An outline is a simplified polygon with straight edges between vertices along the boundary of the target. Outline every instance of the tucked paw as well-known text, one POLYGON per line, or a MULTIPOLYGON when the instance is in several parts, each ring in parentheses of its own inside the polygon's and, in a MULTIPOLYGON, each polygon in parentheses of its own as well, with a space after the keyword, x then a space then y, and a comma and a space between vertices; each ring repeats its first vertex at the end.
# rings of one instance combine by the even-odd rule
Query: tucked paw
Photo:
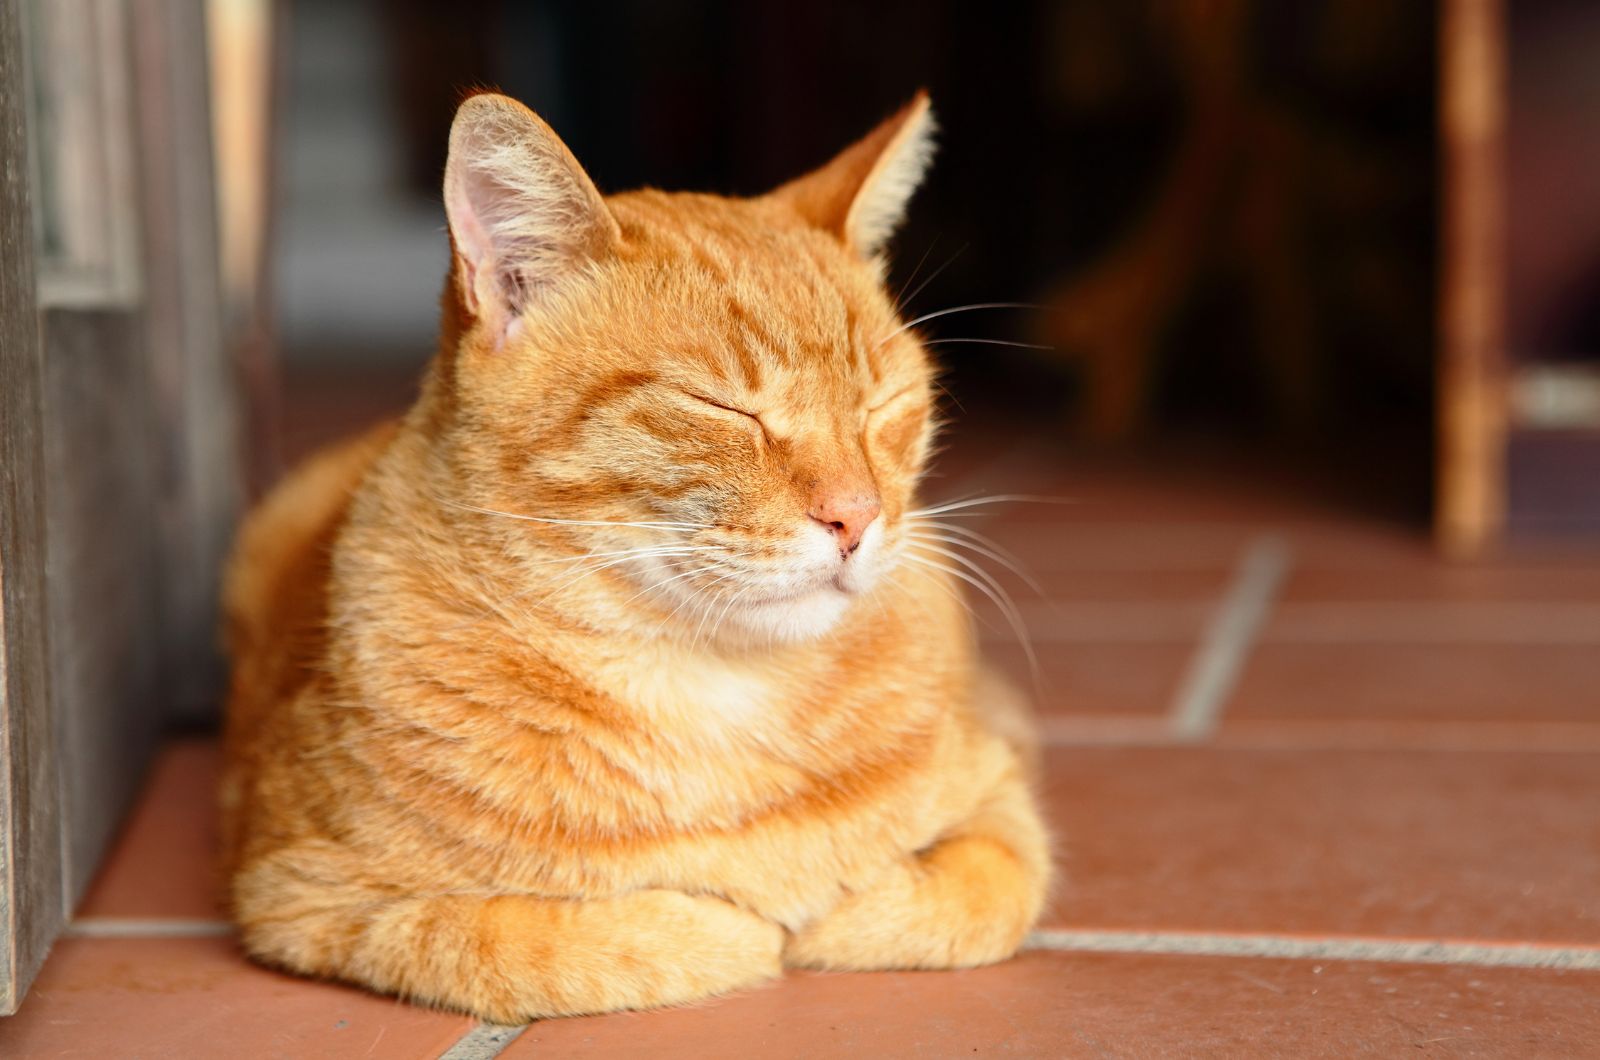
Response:
POLYGON ((726 901, 669 890, 646 890, 590 901, 523 895, 419 895, 374 903, 368 891, 347 900, 323 888, 320 903, 303 903, 299 916, 242 917, 243 941, 255 959, 310 975, 327 975, 501 1023, 524 1023, 537 1018, 669 1006, 745 988, 781 974, 782 928, 726 901))
POLYGON ((851 897, 833 911, 791 937, 784 951, 784 962, 790 966, 852 970, 967 967, 997 962, 1015 953, 1038 914, 1045 884, 1006 846, 988 838, 968 836, 948 840, 897 865, 869 890, 851 897))
POLYGON ((571 903, 574 912, 558 933, 556 946, 533 945, 523 952, 527 965, 523 976, 514 976, 504 1003, 508 1014, 524 1019, 548 1015, 570 1015, 678 1004, 746 988, 781 974, 783 929, 723 900, 664 890, 642 891, 609 901, 571 903))

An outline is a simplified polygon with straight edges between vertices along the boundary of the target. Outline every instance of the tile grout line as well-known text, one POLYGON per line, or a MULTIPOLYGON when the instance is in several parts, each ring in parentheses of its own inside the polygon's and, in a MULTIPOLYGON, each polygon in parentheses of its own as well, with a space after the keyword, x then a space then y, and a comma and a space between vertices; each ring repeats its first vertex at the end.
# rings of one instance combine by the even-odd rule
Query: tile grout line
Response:
POLYGON ((1298 936, 1180 932, 1123 932, 1046 928, 1029 934, 1023 949, 1063 952, 1311 959, 1476 966, 1600 970, 1600 946, 1580 946, 1354 937, 1309 938, 1298 936))
MULTIPOLYGON (((1502 601, 1453 604, 1453 617, 1446 616, 1435 602, 1383 601, 1291 602, 1274 607, 1274 625, 1259 632, 1258 643, 1310 646, 1449 647, 1550 645, 1578 647, 1600 645, 1600 608, 1568 608, 1555 604, 1502 601)), ((1032 641, 1039 644, 1093 645, 1100 644, 1176 644, 1193 642, 1196 619, 1207 610, 1203 601, 1054 602, 1048 607, 1020 604, 1024 616, 1038 619, 1030 624, 1032 641)), ((980 636, 985 643, 1007 644, 1006 638, 985 633, 980 636)), ((1214 622, 1219 607, 1213 606, 1208 616, 1214 622)))
POLYGON ((227 920, 200 918, 152 918, 85 917, 72 920, 62 933, 62 937, 111 939, 124 938, 197 938, 227 936, 233 933, 234 925, 227 920))
MULTIPOLYGON (((1077 929, 1040 929, 1029 934, 1022 948, 1028 951, 1290 959, 1558 969, 1600 971, 1600 946, 1493 942, 1470 942, 1361 936, 1317 937, 1263 933, 1217 933, 1166 931, 1121 932, 1077 929)), ((231 934, 233 927, 226 921, 202 919, 93 917, 72 921, 63 937, 95 939, 147 939, 213 937, 231 934)), ((491 1060, 530 1027, 480 1023, 457 1040, 439 1060, 491 1060)))
POLYGON ((438 1060, 492 1060, 527 1030, 532 1024, 514 1025, 502 1025, 483 1022, 468 1031, 447 1050, 439 1055, 438 1060))
MULTIPOLYGON (((1376 752, 1447 754, 1565 754, 1592 755, 1600 753, 1600 724, 1584 725, 1580 731, 1529 739, 1515 731, 1488 739, 1462 729, 1479 723, 1423 722, 1418 731, 1395 735, 1329 737, 1327 726, 1314 722, 1289 722, 1265 733, 1258 718, 1233 724, 1225 735, 1205 742, 1207 750, 1236 751, 1376 752)), ((1053 749, 1149 749, 1193 748, 1193 742, 1176 738, 1162 719, 1130 719, 1113 715, 1046 719, 1041 723, 1041 746, 1053 749), (1093 724, 1104 720, 1112 723, 1100 727, 1093 724)), ((1342 726, 1346 734, 1357 727, 1357 722, 1342 726)))
POLYGON ((1196 742, 1212 735, 1250 651, 1290 567, 1291 551, 1281 535, 1269 534, 1253 539, 1243 553, 1231 585, 1208 623, 1186 669, 1173 704, 1169 722, 1172 736, 1180 742, 1196 742))
MULTIPOLYGON (((1031 933, 1024 948, 1088 952, 1139 952, 1231 956, 1321 957, 1346 960, 1381 959, 1421 963, 1503 964, 1516 966, 1600 969, 1600 946, 1490 942, 1458 942, 1354 936, 1313 937, 1264 933, 1218 933, 1167 931, 1122 932, 1070 929, 1042 929, 1031 933)), ((228 921, 193 918, 130 918, 92 917, 72 921, 64 937, 99 939, 137 938, 143 939, 213 937, 231 934, 234 928, 228 921)), ((483 1037, 520 1028, 483 1024, 483 1037)))
MULTIPOLYGON (((85 917, 72 920, 63 933, 63 937, 85 939, 173 939, 223 937, 234 933, 234 924, 224 920, 201 918, 153 918, 85 917)), ((528 1025, 515 1026, 481 1023, 468 1031, 440 1056, 440 1060, 492 1060, 527 1029, 528 1025)))

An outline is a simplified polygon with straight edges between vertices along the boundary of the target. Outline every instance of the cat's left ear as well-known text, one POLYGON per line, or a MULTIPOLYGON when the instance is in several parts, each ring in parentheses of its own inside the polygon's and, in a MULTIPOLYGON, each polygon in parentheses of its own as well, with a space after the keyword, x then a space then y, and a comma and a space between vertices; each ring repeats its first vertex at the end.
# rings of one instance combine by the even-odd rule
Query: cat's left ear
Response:
POLYGON ((920 90, 909 103, 826 165, 777 189, 772 195, 788 201, 809 222, 837 235, 863 258, 877 258, 903 220, 909 200, 919 186, 933 157, 935 126, 927 93, 920 90))

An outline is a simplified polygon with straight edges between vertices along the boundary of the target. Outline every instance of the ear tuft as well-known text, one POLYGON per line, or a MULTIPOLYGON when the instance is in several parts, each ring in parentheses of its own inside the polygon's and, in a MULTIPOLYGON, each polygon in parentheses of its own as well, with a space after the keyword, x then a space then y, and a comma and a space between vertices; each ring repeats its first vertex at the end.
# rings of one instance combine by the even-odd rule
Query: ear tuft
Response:
POLYGON ((934 153, 936 125, 927 93, 920 90, 913 99, 861 140, 847 148, 825 166, 778 189, 774 194, 789 201, 810 223, 834 233, 865 259, 879 256, 904 219, 909 201, 924 179, 934 153))
POLYGON ((456 259, 456 288, 465 308, 475 317, 493 321, 502 329, 586 261, 598 258, 621 239, 617 225, 589 177, 552 129, 522 104, 498 94, 484 93, 468 97, 458 109, 451 131, 443 192, 456 259))

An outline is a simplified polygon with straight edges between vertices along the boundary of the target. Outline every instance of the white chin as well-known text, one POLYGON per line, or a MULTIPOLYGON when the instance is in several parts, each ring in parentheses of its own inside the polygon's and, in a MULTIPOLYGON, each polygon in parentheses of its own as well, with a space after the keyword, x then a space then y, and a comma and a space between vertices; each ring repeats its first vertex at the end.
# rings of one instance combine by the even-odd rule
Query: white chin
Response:
POLYGON ((830 587, 823 587, 795 597, 734 607, 721 623, 721 634, 739 640, 741 632, 747 638, 788 643, 815 638, 827 633, 836 626, 852 603, 852 595, 830 587))

